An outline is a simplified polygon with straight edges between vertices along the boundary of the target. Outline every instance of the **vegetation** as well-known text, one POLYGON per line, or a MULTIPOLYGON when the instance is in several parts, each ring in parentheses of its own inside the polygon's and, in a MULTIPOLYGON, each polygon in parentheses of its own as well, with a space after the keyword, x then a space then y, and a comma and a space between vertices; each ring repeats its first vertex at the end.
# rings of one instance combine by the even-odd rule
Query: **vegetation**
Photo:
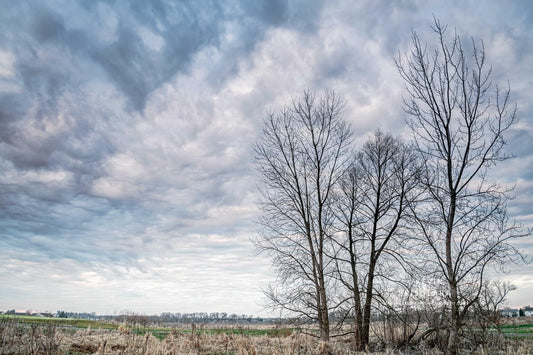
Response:
MULTIPOLYGON (((206 326, 201 329, 194 326, 183 329, 156 326, 152 324, 145 326, 136 326, 127 323, 89 322, 73 319, 67 324, 64 319, 50 318, 1 316, 0 321, 0 354, 183 354, 306 354, 327 355, 362 354, 368 352, 357 352, 354 348, 355 339, 351 336, 336 337, 327 343, 307 334, 302 329, 271 326, 238 326, 232 327, 206 326)), ((533 319, 527 318, 532 324, 506 324, 492 330, 495 338, 500 342, 501 354, 530 354, 533 350, 533 319)), ((374 323, 371 331, 374 344, 385 335, 392 339, 393 333, 402 330, 382 326, 374 323)), ((440 354, 431 345, 419 343, 416 347, 403 348, 405 354, 440 354)), ((390 346, 383 346, 370 349, 379 354, 402 354, 390 346)), ((484 354, 491 353, 487 347, 480 347, 471 354, 484 354)), ((307 328, 308 333, 314 329, 307 328)), ((419 333, 423 333, 423 327, 419 333)), ((517 321, 513 319, 508 322, 517 321)))
POLYGON ((471 41, 471 47, 464 47, 458 34, 448 37, 445 27, 436 18, 433 29, 436 38, 433 44, 424 44, 413 31, 413 50, 397 59, 396 64, 406 88, 404 106, 413 138, 412 142, 378 131, 365 142, 355 142, 352 128, 343 117, 343 101, 334 93, 326 90, 321 96, 308 91, 279 111, 266 113, 262 133, 255 146, 255 162, 261 181, 261 204, 260 237, 257 241, 258 250, 271 256, 279 278, 266 292, 272 307, 293 315, 302 323, 316 324, 319 330, 315 335, 323 341, 344 334, 355 339, 354 350, 391 346, 401 348, 430 344, 435 349, 452 355, 490 345, 493 350, 502 348, 500 322, 497 312, 514 286, 488 279, 489 271, 502 269, 506 264, 526 261, 515 243, 533 232, 509 220, 507 206, 512 190, 490 179, 491 168, 508 157, 504 151, 506 134, 517 123, 516 104, 512 103, 509 87, 502 89, 493 83, 482 42, 471 41), (378 338, 371 341, 372 327, 377 330, 378 338))
POLYGON ((330 295, 333 270, 331 260, 327 255, 334 226, 332 216, 334 187, 347 165, 351 134, 348 124, 342 120, 342 102, 336 94, 327 91, 321 98, 307 91, 300 100, 294 100, 289 107, 276 113, 267 114, 261 138, 255 146, 256 165, 262 177, 263 189, 263 199, 261 206, 264 214, 261 220, 262 230, 261 237, 257 241, 258 248, 272 256, 278 273, 279 289, 273 287, 266 293, 273 307, 283 309, 298 315, 301 320, 318 323, 320 340, 328 341, 330 337, 329 311, 336 308, 330 295))
POLYGON ((470 311, 475 308, 485 288, 488 268, 520 260, 521 255, 512 241, 527 234, 509 220, 506 207, 510 191, 489 179, 490 168, 507 157, 503 150, 506 143, 504 134, 517 122, 516 106, 511 103, 509 88, 492 87, 491 69, 487 64, 483 44, 472 40, 471 48, 465 48, 457 33, 448 39, 445 27, 436 20, 433 29, 436 36, 436 44, 432 51, 413 33, 413 50, 404 59, 400 57, 397 62, 400 73, 406 84, 408 95, 404 101, 414 138, 415 148, 424 164, 420 184, 423 194, 412 214, 416 230, 413 243, 421 255, 421 268, 427 277, 443 294, 435 300, 447 309, 445 327, 448 333, 446 349, 448 354, 456 354, 459 348, 461 330, 470 311))
POLYGON ((7 315, 0 315, 0 322, 4 323, 11 322, 23 325, 27 324, 32 325, 50 325, 67 327, 80 328, 87 329, 85 328, 100 329, 118 329, 119 324, 112 322, 71 318, 55 318, 31 316, 7 315))

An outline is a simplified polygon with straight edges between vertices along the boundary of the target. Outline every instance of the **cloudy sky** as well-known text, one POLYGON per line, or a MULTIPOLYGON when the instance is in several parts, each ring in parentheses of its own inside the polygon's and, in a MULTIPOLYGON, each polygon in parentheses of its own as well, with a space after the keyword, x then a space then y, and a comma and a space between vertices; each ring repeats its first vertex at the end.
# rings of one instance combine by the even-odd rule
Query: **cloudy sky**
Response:
MULTIPOLYGON (((258 136, 265 112, 282 106, 306 90, 334 89, 347 101, 345 116, 360 138, 377 129, 407 135, 401 101, 403 85, 394 64, 394 56, 409 49, 412 28, 425 40, 432 40, 430 28, 434 15, 466 37, 483 38, 495 82, 510 83, 521 120, 509 135, 509 150, 517 157, 499 166, 493 176, 503 183, 516 185, 516 198, 509 206, 513 218, 529 226, 533 220, 533 1, 348 1, 266 0, 262 1, 68 0, 22 1, 0 0, 0 310, 19 309, 90 311, 107 314, 127 309, 142 313, 212 311, 263 315, 261 288, 274 278, 267 258, 255 256, 250 238, 256 234, 257 192, 250 146, 258 136)), ((519 286, 510 299, 510 305, 533 304, 533 265, 515 267, 504 277, 519 286)), ((520 243, 529 255, 533 255, 532 239, 520 243)))

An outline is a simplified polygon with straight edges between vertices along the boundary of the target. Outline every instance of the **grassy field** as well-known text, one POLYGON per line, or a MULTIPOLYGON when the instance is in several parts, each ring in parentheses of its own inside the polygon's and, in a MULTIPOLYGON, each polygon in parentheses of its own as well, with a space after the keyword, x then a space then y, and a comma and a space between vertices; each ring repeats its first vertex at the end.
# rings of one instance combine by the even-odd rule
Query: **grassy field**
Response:
POLYGON ((533 340, 533 324, 509 324, 507 325, 501 326, 500 329, 502 332, 506 337, 518 337, 525 338, 533 340))
MULTIPOLYGON (((221 355, 296 354, 336 355, 363 354, 353 351, 353 342, 350 336, 334 338, 328 343, 319 342, 316 338, 304 334, 299 329, 287 327, 202 325, 177 327, 151 325, 146 327, 104 321, 0 315, 0 354, 67 354, 71 355, 92 354, 217 354, 221 355)), ((533 318, 530 323, 514 321, 500 327, 501 333, 505 336, 503 349, 498 350, 498 354, 510 354, 517 355, 533 353, 533 318)), ((420 344, 416 347, 404 350, 404 354, 440 354, 435 349, 425 348, 425 344, 420 344)), ((389 347, 377 346, 375 354, 402 354, 399 350, 389 347)), ((492 354, 491 349, 479 347, 479 351, 467 352, 471 354, 492 354)))
POLYGON ((315 339, 299 334, 294 328, 231 326, 185 326, 181 328, 156 326, 152 325, 146 327, 102 321, 1 315, 0 320, 0 354, 157 354, 282 354, 291 353, 312 354, 320 346, 315 339))
MULTIPOLYGON (((44 326, 51 325, 62 328, 95 329, 115 330, 125 326, 118 323, 95 320, 60 318, 53 318, 29 316, 0 315, 0 323, 13 322, 22 325, 40 325, 44 326)), ((195 325, 194 333, 214 335, 219 334, 257 336, 267 336, 272 337, 287 336, 298 330, 296 328, 280 327, 236 326, 204 325, 195 325)), ((149 332, 159 339, 163 339, 172 332, 178 332, 184 334, 192 333, 193 330, 191 326, 178 328, 174 327, 148 326, 140 326, 130 325, 126 328, 137 334, 145 334, 149 332)))
POLYGON ((0 322, 5 322, 14 321, 21 324, 28 324, 47 325, 52 324, 58 326, 65 326, 78 328, 83 329, 91 328, 96 329, 118 329, 119 324, 111 322, 107 322, 94 320, 79 319, 67 318, 53 318, 30 316, 1 315, 0 315, 0 322))

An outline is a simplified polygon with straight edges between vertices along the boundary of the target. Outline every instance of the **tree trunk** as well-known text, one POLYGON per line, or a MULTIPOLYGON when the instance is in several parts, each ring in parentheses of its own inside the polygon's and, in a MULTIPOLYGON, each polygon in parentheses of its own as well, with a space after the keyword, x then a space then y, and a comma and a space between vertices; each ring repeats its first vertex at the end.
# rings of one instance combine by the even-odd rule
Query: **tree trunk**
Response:
POLYGON ((447 349, 446 351, 448 355, 454 355, 458 353, 459 339, 459 334, 461 323, 458 296, 458 291, 455 273, 452 266, 453 265, 452 254, 452 246, 453 226, 455 218, 456 206, 456 194, 453 188, 453 181, 451 173, 451 158, 448 165, 448 172, 449 184, 451 192, 450 207, 450 212, 448 217, 448 221, 446 239, 446 262, 450 295, 451 316, 449 328, 449 333, 447 349))
MULTIPOLYGON (((354 282, 354 290, 355 326, 354 332, 355 344, 355 348, 358 352, 364 350, 368 342, 365 343, 363 336, 363 314, 361 306, 361 300, 360 293, 358 287, 358 283, 354 282)), ((353 274, 356 271, 352 270, 353 274)), ((355 276, 355 281, 358 279, 355 276)))
MULTIPOLYGON (((359 283, 358 279, 357 270, 356 255, 354 249, 354 243, 352 227, 352 220, 350 219, 348 228, 349 246, 350 263, 352 280, 353 290, 354 308, 355 318, 354 325, 355 327, 354 332, 355 348, 358 352, 364 350, 365 346, 364 342, 362 338, 363 320, 363 314, 361 304, 361 297, 359 287, 359 283)), ((354 213, 352 210, 352 215, 354 213)))
POLYGON ((460 310, 459 311, 458 297, 457 286, 455 282, 450 282, 451 310, 451 317, 450 321, 451 323, 449 326, 450 330, 448 340, 447 351, 446 351, 448 355, 454 355, 458 354, 459 342, 459 333, 461 325, 460 310))
MULTIPOLYGON (((324 287, 321 287, 319 291, 320 293, 319 295, 321 300, 320 303, 320 326, 320 340, 325 341, 329 341, 330 337, 329 314, 327 306, 326 292, 324 287)), ((323 284, 323 278, 321 281, 323 284)))
POLYGON ((375 261, 373 257, 371 257, 369 268, 366 295, 363 313, 363 319, 361 339, 361 346, 364 350, 369 343, 369 332, 371 317, 371 305, 373 294, 373 282, 375 266, 375 261))

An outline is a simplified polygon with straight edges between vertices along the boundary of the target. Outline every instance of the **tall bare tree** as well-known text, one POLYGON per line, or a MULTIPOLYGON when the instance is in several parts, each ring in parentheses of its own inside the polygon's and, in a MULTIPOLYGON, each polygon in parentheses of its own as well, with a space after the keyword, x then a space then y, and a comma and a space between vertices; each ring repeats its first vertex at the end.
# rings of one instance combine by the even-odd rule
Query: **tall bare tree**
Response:
POLYGON ((422 181, 427 192, 426 200, 418 205, 415 217, 423 243, 431 255, 424 266, 433 279, 440 280, 446 287, 445 300, 449 317, 447 354, 457 354, 465 317, 482 292, 487 270, 491 265, 497 265, 514 260, 520 255, 512 243, 515 238, 525 235, 516 225, 508 223, 506 207, 509 191, 488 180, 488 172, 498 162, 507 158, 503 151, 505 144, 504 135, 516 121, 516 105, 511 104, 509 88, 491 87, 491 69, 486 63, 486 54, 482 42, 471 41, 471 46, 464 48, 459 36, 455 34, 447 41, 446 28, 436 19, 433 28, 436 38, 436 47, 431 53, 414 32, 412 37, 413 49, 410 53, 397 59, 397 67, 406 84, 408 95, 404 100, 405 110, 410 116, 408 122, 414 135, 417 149, 423 158, 425 173, 422 181))
POLYGON ((349 127, 342 118, 342 103, 338 96, 331 92, 326 92, 320 97, 306 91, 301 99, 293 100, 292 105, 278 112, 266 114, 262 135, 254 147, 256 155, 256 165, 262 180, 261 190, 263 198, 261 205, 263 215, 261 219, 262 233, 257 242, 259 249, 271 255, 278 275, 279 288, 274 286, 266 292, 273 306, 286 310, 303 318, 318 323, 322 340, 329 340, 330 329, 328 296, 333 265, 327 251, 334 221, 332 210, 333 188, 346 168, 347 150, 352 139, 349 127))
POLYGON ((371 314, 377 281, 392 280, 387 271, 392 262, 395 267, 401 267, 401 238, 406 230, 406 213, 416 194, 419 172, 417 157, 408 145, 398 138, 377 131, 373 137, 367 141, 360 152, 356 154, 353 164, 343 177, 339 185, 337 201, 337 217, 340 223, 342 237, 337 239, 338 250, 336 257, 340 280, 349 291, 355 319, 356 347, 361 350, 368 346, 369 342, 371 314))

